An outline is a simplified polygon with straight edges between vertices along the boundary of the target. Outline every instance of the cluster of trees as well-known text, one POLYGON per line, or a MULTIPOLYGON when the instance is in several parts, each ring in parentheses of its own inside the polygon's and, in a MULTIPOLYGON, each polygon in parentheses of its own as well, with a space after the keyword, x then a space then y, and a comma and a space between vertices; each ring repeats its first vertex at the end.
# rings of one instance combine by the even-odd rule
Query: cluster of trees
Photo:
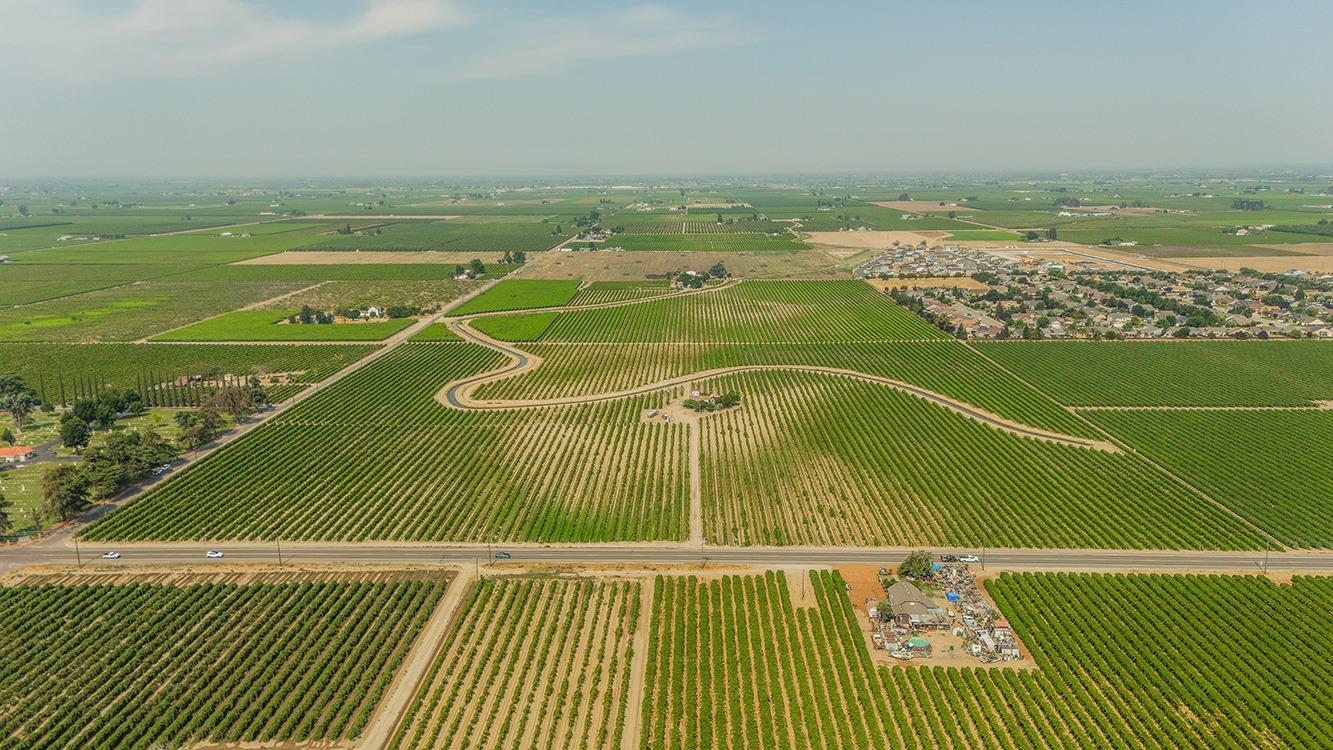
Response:
POLYGON ((705 399, 686 399, 682 403, 685 408, 698 412, 707 413, 728 409, 738 405, 741 401, 739 394, 729 392, 705 399))
POLYGON ((1230 208, 1240 210, 1262 210, 1266 207, 1265 202, 1261 199, 1249 199, 1237 198, 1232 201, 1230 208))
POLYGON ((69 448, 80 449, 88 444, 92 427, 104 429, 109 428, 119 416, 141 413, 143 409, 142 399, 139 393, 132 389, 103 391, 94 399, 83 399, 75 401, 71 407, 62 414, 60 421, 60 433, 62 444, 69 448))
POLYGON ((256 378, 251 378, 245 386, 229 385, 218 389, 202 402, 198 410, 178 412, 174 418, 181 431, 180 442, 186 449, 194 449, 212 440, 218 433, 225 422, 224 415, 238 421, 264 407, 268 402, 267 394, 256 378))
MULTIPOLYGON (((522 265, 526 263, 526 253, 523 251, 504 251, 501 261, 504 264, 513 264, 522 265)), ((561 228, 557 225, 557 234, 561 228)))
MULTIPOLYGON (((599 209, 591 209, 586 215, 576 218, 574 222, 575 226, 579 228, 591 228, 599 226, 601 214, 599 209)), ((557 230, 560 228, 557 225, 557 230)))
POLYGON ((929 551, 917 550, 908 554, 897 568, 898 575, 916 580, 929 580, 933 575, 933 559, 929 551))
POLYGON ((1027 241, 1035 241, 1040 239, 1044 236, 1048 240, 1057 240, 1057 230, 1054 228, 1049 228, 1043 233, 1033 230, 1027 231, 1024 236, 1027 241))
MULTIPOLYGON (((155 466, 174 460, 184 448, 195 448, 213 439, 225 423, 224 415, 239 420, 267 404, 267 394, 255 377, 245 385, 228 385, 214 391, 196 411, 179 411, 174 418, 182 432, 178 444, 168 440, 151 427, 108 435, 104 442, 84 452, 82 462, 57 464, 47 471, 42 480, 44 515, 64 521, 87 509, 91 500, 109 498, 148 474, 155 466)), ((78 400, 61 418, 61 439, 65 446, 80 449, 88 446, 91 426, 109 427, 118 416, 140 412, 142 407, 138 392, 128 391, 106 391, 95 400, 78 400)))
POLYGON ((313 308, 308 305, 303 305, 299 313, 288 317, 288 322, 292 324, 330 324, 334 322, 335 318, 333 313, 320 310, 313 308))
POLYGON ((1082 200, 1075 197, 1063 197, 1056 199, 1053 203, 1053 205, 1059 207, 1067 207, 1074 208, 1082 206, 1082 200))
POLYGON ((13 421, 14 428, 21 432, 28 416, 41 405, 35 390, 28 386, 21 376, 13 373, 0 375, 0 409, 10 414, 13 421))
POLYGON ((379 235, 383 233, 382 227, 374 227, 358 230, 352 228, 350 224, 346 224, 342 227, 336 229, 336 233, 340 235, 352 235, 356 234, 363 235, 379 235))
POLYGON ((1320 219, 1313 225, 1279 225, 1272 227, 1272 231, 1289 233, 1312 234, 1327 236, 1333 236, 1333 225, 1330 224, 1328 219, 1320 219))
POLYGON ((1185 319, 1184 325, 1192 327, 1205 327, 1225 325, 1226 320, 1210 308, 1181 302, 1164 296, 1154 290, 1138 287, 1127 287, 1111 281, 1101 281, 1090 278, 1081 278, 1080 282, 1099 291, 1113 295, 1119 299, 1109 301, 1108 305, 1128 310, 1130 306, 1129 300, 1158 309, 1172 312, 1185 319))
POLYGON ((479 258, 473 258, 466 267, 460 264, 455 265, 454 276, 465 276, 469 278, 474 278, 486 274, 486 266, 479 258))
POLYGON ((13 504, 6 498, 2 490, 0 492, 0 535, 7 534, 13 529, 14 525, 9 512, 13 504))
POLYGON ((674 279, 680 287, 694 289, 702 288, 709 279, 725 279, 731 275, 721 260, 704 273, 672 272, 667 273, 667 279, 674 279))

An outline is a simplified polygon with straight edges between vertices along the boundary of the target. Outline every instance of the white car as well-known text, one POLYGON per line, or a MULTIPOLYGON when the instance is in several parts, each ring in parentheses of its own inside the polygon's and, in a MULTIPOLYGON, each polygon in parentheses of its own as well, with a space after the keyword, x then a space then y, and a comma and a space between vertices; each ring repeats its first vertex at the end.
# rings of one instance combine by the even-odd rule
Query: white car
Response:
POLYGON ((210 559, 218 559, 224 557, 224 553, 220 551, 211 550, 206 553, 206 557, 210 559))
POLYGON ((114 551, 109 551, 102 554, 101 557, 104 559, 115 560, 121 558, 121 553, 114 551))
POLYGON ((958 558, 959 562, 966 563, 976 563, 980 562, 980 558, 974 554, 966 554, 968 555, 963 555, 958 558))
POLYGON ((160 476, 171 471, 172 467, 170 464, 164 464, 154 468, 152 472, 153 476, 160 476))

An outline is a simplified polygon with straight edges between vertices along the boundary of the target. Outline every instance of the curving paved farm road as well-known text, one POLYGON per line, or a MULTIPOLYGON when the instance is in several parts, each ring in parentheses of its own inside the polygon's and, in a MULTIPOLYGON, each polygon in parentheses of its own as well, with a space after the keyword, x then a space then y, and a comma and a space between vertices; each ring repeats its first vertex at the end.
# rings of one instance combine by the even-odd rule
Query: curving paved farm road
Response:
MULTIPOLYGON (((459 379, 445 385, 436 395, 436 400, 449 407, 464 410, 501 410, 577 404, 619 399, 653 392, 733 373, 752 371, 799 371, 852 378, 887 386, 926 400, 981 423, 1019 436, 1117 454, 1122 450, 1110 441, 1088 439, 1029 426, 939 393, 910 383, 842 368, 811 365, 737 365, 696 372, 622 390, 597 394, 528 400, 476 400, 472 395, 474 390, 484 384, 516 376, 542 366, 542 358, 485 335, 468 325, 473 315, 448 320, 449 328, 466 340, 499 352, 510 358, 510 364, 500 369, 459 379)), ((608 303, 617 307, 626 303, 608 303)))

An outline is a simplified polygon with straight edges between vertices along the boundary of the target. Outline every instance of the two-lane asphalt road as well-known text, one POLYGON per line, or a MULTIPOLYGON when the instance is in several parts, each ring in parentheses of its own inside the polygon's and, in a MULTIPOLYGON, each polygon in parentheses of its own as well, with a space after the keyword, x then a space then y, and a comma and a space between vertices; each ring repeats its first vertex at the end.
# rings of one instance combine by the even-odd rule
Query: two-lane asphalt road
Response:
MULTIPOLYGON (((412 564, 494 562, 524 563, 664 565, 729 564, 767 566, 829 566, 851 564, 894 565, 908 553, 910 548, 709 547, 670 544, 506 545, 330 544, 281 544, 282 562, 296 564, 360 563, 369 564, 412 564), (497 561, 496 552, 510 555, 497 561)), ((1264 551, 1188 551, 981 549, 934 549, 933 552, 978 553, 988 570, 1148 571, 1261 572, 1266 560, 1264 551)), ((188 563, 277 563, 279 544, 218 542, 181 544, 80 544, 76 552, 86 566, 174 565, 188 563), (120 560, 103 560, 99 555, 112 549, 121 553, 120 560), (204 553, 214 549, 226 554, 222 560, 208 560, 204 553)), ((0 571, 33 564, 75 565, 76 547, 71 543, 0 550, 0 571)), ((1271 552, 1267 557, 1267 571, 1288 573, 1333 573, 1333 552, 1271 552)))

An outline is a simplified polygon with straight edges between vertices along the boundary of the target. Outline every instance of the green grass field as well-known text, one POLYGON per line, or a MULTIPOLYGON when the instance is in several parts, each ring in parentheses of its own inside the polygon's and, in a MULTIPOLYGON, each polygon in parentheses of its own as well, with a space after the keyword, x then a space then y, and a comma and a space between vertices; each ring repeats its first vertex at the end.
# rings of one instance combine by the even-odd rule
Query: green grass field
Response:
POLYGON ((153 337, 154 341, 200 342, 213 341, 380 341, 412 325, 416 320, 407 318, 365 322, 347 322, 327 324, 290 324, 284 322, 288 317, 300 313, 298 309, 246 310, 232 312, 153 337))
POLYGON ((579 282, 571 280, 515 279, 503 281, 479 295, 448 311, 450 315, 457 316, 488 312, 562 306, 568 304, 578 292, 579 282))
POLYGON ((472 322, 472 326, 478 331, 499 340, 514 342, 538 341, 547 329, 560 313, 553 312, 512 316, 496 316, 480 318, 472 322))

